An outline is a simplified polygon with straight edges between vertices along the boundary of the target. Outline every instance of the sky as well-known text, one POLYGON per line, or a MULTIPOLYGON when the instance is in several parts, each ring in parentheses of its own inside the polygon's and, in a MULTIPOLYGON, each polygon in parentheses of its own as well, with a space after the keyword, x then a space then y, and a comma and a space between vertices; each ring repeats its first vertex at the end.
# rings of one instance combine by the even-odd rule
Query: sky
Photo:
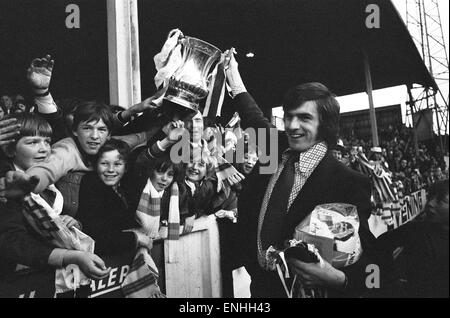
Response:
MULTIPOLYGON (((375 107, 379 107, 397 104, 402 104, 402 112, 405 116, 406 110, 406 105, 405 103, 408 99, 407 91, 405 86, 399 86, 395 87, 378 90, 375 90, 373 95, 375 107)), ((346 112, 363 109, 368 109, 369 105, 368 98, 366 93, 359 93, 350 95, 338 97, 338 100, 341 106, 341 112, 346 112)), ((448 43, 449 35, 449 0, 437 0, 439 7, 444 36, 446 43, 447 57, 448 55, 449 47, 448 43)), ((404 20, 405 22, 406 12, 406 1, 415 2, 411 0, 392 0, 394 4, 404 20)), ((425 5, 429 2, 433 0, 425 0, 425 5)), ((448 80, 447 82, 446 90, 448 95, 448 80)))

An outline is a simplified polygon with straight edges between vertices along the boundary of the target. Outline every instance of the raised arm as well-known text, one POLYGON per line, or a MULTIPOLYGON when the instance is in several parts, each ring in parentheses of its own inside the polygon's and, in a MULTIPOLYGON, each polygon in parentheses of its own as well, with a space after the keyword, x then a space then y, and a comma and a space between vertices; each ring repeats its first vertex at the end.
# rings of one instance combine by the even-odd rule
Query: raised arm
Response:
POLYGON ((227 51, 223 54, 228 54, 229 62, 226 72, 227 81, 231 89, 233 99, 237 106, 237 110, 241 119, 241 124, 244 129, 251 127, 252 128, 275 128, 275 126, 266 118, 254 99, 247 91, 239 71, 237 62, 233 52, 227 51))
POLYGON ((62 112, 57 106, 49 90, 54 64, 54 61, 49 54, 42 58, 34 58, 27 71, 27 79, 33 93, 38 112, 42 117, 48 121, 52 128, 53 132, 52 141, 55 142, 60 140, 68 136, 62 112))

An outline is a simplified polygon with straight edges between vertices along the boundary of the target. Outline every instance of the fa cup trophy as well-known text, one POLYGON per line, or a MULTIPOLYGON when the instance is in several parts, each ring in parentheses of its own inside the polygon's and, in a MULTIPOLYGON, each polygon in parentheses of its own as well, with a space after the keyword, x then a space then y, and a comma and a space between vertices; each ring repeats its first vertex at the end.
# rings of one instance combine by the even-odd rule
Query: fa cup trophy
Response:
POLYGON ((222 53, 218 48, 206 42, 199 39, 187 36, 183 36, 178 40, 182 47, 182 64, 170 78, 166 94, 165 99, 172 102, 194 110, 199 110, 199 101, 208 96, 208 88, 210 76, 210 70, 214 63, 219 61, 222 53))

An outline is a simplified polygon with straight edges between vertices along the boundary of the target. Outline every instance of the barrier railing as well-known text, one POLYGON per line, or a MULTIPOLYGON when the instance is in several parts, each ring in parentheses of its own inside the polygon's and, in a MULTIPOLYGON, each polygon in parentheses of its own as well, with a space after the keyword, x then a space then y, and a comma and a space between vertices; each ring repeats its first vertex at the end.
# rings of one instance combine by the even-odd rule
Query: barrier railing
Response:
POLYGON ((370 229, 375 236, 377 237, 386 232, 394 229, 412 220, 424 209, 426 202, 426 191, 422 189, 404 197, 397 203, 387 203, 383 204, 383 213, 379 215, 372 214, 368 221, 370 229))

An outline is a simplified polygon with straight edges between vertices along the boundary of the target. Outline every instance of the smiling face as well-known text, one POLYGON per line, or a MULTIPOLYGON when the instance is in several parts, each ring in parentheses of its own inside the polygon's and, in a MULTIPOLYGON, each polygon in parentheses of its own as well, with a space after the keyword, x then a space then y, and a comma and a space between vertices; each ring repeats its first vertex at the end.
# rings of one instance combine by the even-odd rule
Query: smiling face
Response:
POLYGON ((203 135, 204 128, 204 124, 202 114, 198 112, 191 118, 189 115, 188 119, 184 120, 185 122, 185 127, 189 132, 192 138, 192 142, 198 144, 199 144, 203 135))
POLYGON ((81 121, 77 128, 73 133, 76 136, 83 151, 89 155, 96 155, 99 150, 110 137, 109 130, 105 123, 101 119, 97 121, 94 120, 82 122, 81 121))
POLYGON ((320 141, 319 136, 319 116, 316 104, 314 101, 307 101, 298 107, 285 112, 284 119, 285 128, 290 148, 295 151, 304 152, 320 141))
POLYGON ((254 152, 249 152, 244 155, 244 162, 240 164, 239 165, 239 170, 243 173, 247 175, 250 174, 256 164, 258 160, 258 155, 254 152))
POLYGON ((175 173, 173 167, 169 167, 166 171, 159 171, 153 170, 150 179, 155 189, 159 192, 164 190, 172 183, 174 176, 175 173))
POLYGON ((105 185, 112 187, 117 187, 117 186, 124 174, 126 169, 125 161, 122 158, 118 150, 113 150, 102 153, 97 163, 97 172, 100 178, 105 185))
POLYGON ((186 178, 190 181, 195 182, 199 182, 203 180, 206 175, 207 171, 207 166, 206 162, 202 161, 195 161, 195 162, 187 164, 186 174, 186 178))
POLYGON ((20 139, 17 143, 13 155, 13 163, 23 170, 26 170, 36 164, 42 162, 46 160, 50 154, 51 149, 50 142, 50 137, 36 136, 25 136, 20 139))

